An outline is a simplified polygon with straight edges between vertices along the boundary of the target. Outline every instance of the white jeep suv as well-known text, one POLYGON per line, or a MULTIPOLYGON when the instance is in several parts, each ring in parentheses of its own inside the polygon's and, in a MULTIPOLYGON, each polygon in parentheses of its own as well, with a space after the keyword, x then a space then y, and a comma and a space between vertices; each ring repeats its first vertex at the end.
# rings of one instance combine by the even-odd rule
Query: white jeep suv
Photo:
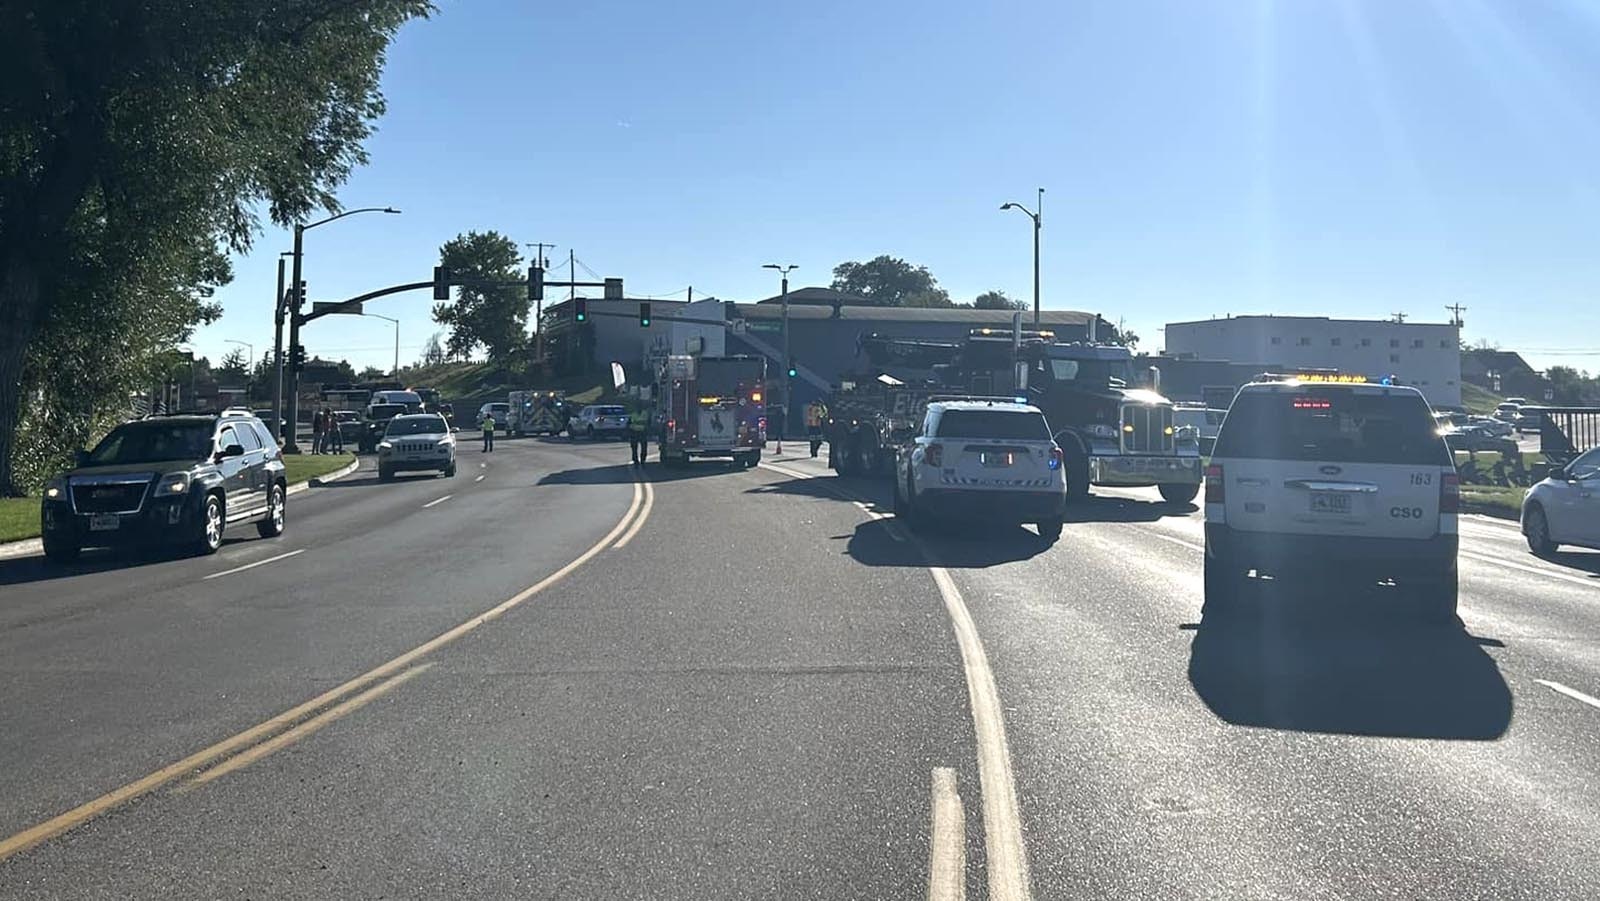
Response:
POLYGON ((1248 571, 1280 577, 1308 576, 1354 588, 1392 578, 1401 597, 1418 606, 1429 619, 1449 621, 1456 612, 1459 486, 1450 451, 1437 433, 1428 403, 1415 388, 1374 384, 1291 379, 1247 384, 1236 396, 1220 431, 1205 478, 1205 612, 1219 612, 1233 605, 1254 582, 1248 571))
POLYGON ((916 530, 931 519, 962 519, 1015 524, 1034 523, 1043 539, 1052 543, 1061 535, 1066 499, 1062 454, 1041 411, 1035 406, 1003 399, 973 398, 937 400, 928 405, 921 430, 912 443, 899 451, 896 462, 895 512, 916 530))
POLYGON ((388 481, 399 471, 434 470, 450 478, 456 474, 456 442, 453 432, 442 415, 430 413, 401 415, 390 418, 383 440, 376 445, 379 456, 378 471, 380 481, 388 481))

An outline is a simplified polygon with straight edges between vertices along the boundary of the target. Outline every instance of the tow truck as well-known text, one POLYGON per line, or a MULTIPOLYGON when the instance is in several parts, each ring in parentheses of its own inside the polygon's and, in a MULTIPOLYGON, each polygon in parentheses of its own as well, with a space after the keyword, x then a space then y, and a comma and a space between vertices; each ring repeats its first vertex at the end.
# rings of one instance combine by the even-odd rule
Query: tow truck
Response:
POLYGON ((847 392, 844 381, 830 402, 830 465, 841 473, 880 472, 911 435, 931 394, 959 391, 980 395, 1011 395, 1041 408, 1065 457, 1069 499, 1082 499, 1092 486, 1156 487, 1169 503, 1188 503, 1196 497, 1203 478, 1198 435, 1175 428, 1172 402, 1152 388, 1137 388, 1131 352, 1122 346, 1057 342, 1053 331, 1023 331, 1017 319, 1011 329, 975 328, 963 342, 943 342, 869 334, 861 340, 862 351, 880 371, 868 380, 857 377, 847 392))
POLYGON ((667 466, 684 465, 694 457, 724 457, 747 469, 756 466, 766 442, 766 363, 763 357, 749 356, 709 357, 675 355, 666 357, 659 368, 655 391, 660 401, 660 460, 667 466))

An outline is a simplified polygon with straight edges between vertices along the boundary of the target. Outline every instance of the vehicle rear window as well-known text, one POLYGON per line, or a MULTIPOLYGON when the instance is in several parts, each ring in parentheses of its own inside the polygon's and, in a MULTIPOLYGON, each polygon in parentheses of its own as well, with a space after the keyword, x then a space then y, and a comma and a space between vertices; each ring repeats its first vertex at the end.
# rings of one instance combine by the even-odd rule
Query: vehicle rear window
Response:
POLYGON ((1039 413, 996 410, 945 410, 940 418, 937 427, 937 437, 1013 439, 1018 440, 1047 440, 1051 437, 1043 416, 1039 413))
POLYGON ((626 408, 622 406, 605 406, 598 408, 597 413, 600 415, 613 416, 626 414, 626 408))
POLYGON ((1321 391, 1314 388, 1298 392, 1244 392, 1236 398, 1227 415, 1213 453, 1216 457, 1450 466, 1452 457, 1438 434, 1426 402, 1418 395, 1358 393, 1345 390, 1321 391))

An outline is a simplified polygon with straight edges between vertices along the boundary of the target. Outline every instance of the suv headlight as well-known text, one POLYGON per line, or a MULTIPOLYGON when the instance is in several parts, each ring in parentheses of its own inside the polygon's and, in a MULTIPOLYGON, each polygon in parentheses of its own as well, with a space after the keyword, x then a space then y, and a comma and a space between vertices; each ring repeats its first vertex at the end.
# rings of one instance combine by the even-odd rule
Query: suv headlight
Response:
POLYGON ((50 480, 46 485, 44 492, 44 496, 48 499, 54 500, 64 498, 66 491, 66 485, 64 477, 57 477, 50 480))
POLYGON ((156 488, 155 495, 159 497, 181 495, 186 492, 190 484, 190 477, 188 473, 174 473, 162 477, 156 488))
POLYGON ((380 452, 387 452, 393 450, 393 444, 387 439, 380 441, 377 446, 380 452))

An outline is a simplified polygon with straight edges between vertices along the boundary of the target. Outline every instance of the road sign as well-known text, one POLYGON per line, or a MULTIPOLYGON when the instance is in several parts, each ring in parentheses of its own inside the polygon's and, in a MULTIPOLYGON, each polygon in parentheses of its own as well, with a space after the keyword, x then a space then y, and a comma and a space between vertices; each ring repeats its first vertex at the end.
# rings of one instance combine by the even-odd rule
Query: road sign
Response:
POLYGON ((331 302, 319 301, 312 304, 313 313, 321 313, 363 315, 363 304, 358 302, 352 305, 345 302, 331 302))
POLYGON ((623 289, 623 280, 620 278, 606 278, 603 283, 604 285, 604 299, 613 300, 618 300, 623 299, 624 294, 623 289))

